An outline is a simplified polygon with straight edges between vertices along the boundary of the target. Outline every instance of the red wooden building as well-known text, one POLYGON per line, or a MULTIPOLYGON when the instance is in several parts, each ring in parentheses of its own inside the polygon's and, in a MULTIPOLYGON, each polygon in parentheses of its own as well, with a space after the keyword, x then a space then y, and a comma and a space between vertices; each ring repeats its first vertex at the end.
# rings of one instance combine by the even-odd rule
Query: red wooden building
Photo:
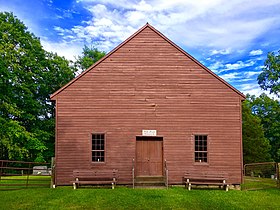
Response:
POLYGON ((73 170, 80 169, 96 170, 111 169, 117 169, 119 174, 119 183, 132 184, 132 160, 135 159, 135 176, 165 176, 165 159, 169 172, 169 184, 181 184, 185 173, 192 173, 211 172, 227 174, 229 184, 240 184, 242 180, 242 132, 241 103, 245 96, 229 84, 208 69, 179 47, 150 25, 147 24, 79 76, 54 93, 50 98, 56 102, 56 144, 55 148, 56 160, 56 185, 69 185, 73 177, 73 170))

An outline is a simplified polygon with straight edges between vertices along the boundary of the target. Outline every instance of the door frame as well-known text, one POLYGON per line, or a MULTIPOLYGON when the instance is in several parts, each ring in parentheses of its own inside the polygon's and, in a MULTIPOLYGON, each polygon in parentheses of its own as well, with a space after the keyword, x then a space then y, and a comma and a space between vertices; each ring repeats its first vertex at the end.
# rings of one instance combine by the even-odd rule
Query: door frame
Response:
MULTIPOLYGON (((135 169, 137 169, 137 141, 161 141, 162 143, 162 176, 164 176, 164 137, 162 136, 147 136, 137 135, 135 138, 135 169)), ((134 173, 137 174, 137 171, 134 173)), ((136 175, 136 177, 140 177, 138 176, 136 175)))

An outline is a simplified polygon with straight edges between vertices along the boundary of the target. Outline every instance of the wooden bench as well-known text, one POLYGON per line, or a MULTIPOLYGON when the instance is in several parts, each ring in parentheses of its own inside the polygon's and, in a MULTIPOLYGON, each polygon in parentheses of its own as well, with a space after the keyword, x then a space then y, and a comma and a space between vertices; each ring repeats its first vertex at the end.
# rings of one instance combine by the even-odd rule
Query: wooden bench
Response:
POLYGON ((222 175, 214 174, 201 174, 191 175, 187 173, 187 175, 186 173, 183 179, 184 179, 185 187, 189 186, 188 187, 188 190, 191 190, 191 186, 194 185, 199 185, 216 186, 223 187, 227 192, 228 190, 229 185, 228 185, 226 176, 222 175))
POLYGON ((80 186, 83 185, 111 185, 112 187, 112 189, 114 189, 116 185, 118 176, 118 171, 116 170, 75 170, 73 171, 74 181, 72 182, 73 184, 73 188, 76 189, 80 186))

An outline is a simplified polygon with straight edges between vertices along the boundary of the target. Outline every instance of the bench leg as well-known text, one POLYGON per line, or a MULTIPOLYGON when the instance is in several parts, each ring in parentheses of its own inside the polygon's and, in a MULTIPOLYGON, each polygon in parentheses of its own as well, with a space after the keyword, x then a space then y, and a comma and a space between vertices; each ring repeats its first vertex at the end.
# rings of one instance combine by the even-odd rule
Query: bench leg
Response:
POLYGON ((78 187, 76 187, 76 183, 73 183, 73 188, 74 190, 78 187))
POLYGON ((191 183, 188 183, 188 189, 190 192, 191 188, 191 183))

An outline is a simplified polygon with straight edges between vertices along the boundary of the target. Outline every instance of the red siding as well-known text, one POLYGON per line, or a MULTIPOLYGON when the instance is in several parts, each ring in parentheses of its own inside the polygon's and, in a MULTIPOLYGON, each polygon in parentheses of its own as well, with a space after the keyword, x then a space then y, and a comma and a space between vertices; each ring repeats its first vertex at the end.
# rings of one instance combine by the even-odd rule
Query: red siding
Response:
POLYGON ((57 185, 69 184, 72 179, 72 170, 80 168, 113 168, 118 169, 120 182, 125 183, 132 183, 132 160, 135 156, 136 135, 141 135, 142 129, 157 130, 158 135, 163 137, 164 152, 163 157, 167 160, 170 178, 169 183, 180 183, 185 172, 206 171, 211 171, 227 173, 231 176, 229 182, 237 184, 241 182, 242 159, 241 146, 241 124, 240 101, 242 97, 230 87, 219 80, 202 67, 172 45, 149 27, 145 27, 142 31, 89 71, 56 95, 57 111, 56 170, 57 185), (106 163, 91 163, 91 152, 90 137, 91 132, 106 132, 106 163), (208 156, 210 162, 206 165, 194 163, 194 134, 207 134, 209 141, 208 156))

